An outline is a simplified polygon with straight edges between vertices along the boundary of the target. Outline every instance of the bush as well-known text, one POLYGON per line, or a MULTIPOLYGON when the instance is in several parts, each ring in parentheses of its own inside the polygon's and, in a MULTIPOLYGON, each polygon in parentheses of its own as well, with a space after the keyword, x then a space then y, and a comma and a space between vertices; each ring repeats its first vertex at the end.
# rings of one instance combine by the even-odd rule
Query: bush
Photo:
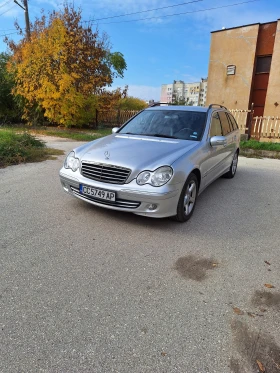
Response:
POLYGON ((52 149, 47 149, 45 143, 31 135, 29 133, 17 134, 11 131, 5 130, 0 130, 0 167, 5 167, 9 165, 13 165, 21 163, 30 162, 35 162, 44 160, 49 159, 51 154, 63 154, 63 152, 52 149))

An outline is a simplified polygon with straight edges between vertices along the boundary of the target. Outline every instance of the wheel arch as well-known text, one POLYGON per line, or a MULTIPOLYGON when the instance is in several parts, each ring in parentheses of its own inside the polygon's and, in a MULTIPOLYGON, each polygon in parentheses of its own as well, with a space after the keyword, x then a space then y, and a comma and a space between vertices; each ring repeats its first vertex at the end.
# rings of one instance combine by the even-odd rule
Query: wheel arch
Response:
POLYGON ((193 173, 196 177, 198 181, 198 190, 200 189, 201 179, 201 173, 199 169, 197 168, 194 169, 190 172, 193 173))

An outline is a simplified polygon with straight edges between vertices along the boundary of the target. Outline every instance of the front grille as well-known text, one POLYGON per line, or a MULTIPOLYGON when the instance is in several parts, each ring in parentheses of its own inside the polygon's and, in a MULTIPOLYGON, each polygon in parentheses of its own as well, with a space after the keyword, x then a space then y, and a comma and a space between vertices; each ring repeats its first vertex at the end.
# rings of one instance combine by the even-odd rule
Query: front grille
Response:
POLYGON ((82 162, 82 167, 81 171, 82 175, 90 179, 106 183, 117 184, 124 184, 131 172, 131 170, 126 168, 121 167, 107 164, 97 163, 82 162))
POLYGON ((92 196, 88 196, 80 193, 79 189, 72 186, 70 186, 72 191, 74 194, 75 195, 80 197, 84 199, 96 202, 100 204, 108 205, 117 207, 130 209, 134 209, 140 206, 141 202, 136 201, 132 201, 120 199, 117 198, 116 201, 109 201, 96 198, 92 196))

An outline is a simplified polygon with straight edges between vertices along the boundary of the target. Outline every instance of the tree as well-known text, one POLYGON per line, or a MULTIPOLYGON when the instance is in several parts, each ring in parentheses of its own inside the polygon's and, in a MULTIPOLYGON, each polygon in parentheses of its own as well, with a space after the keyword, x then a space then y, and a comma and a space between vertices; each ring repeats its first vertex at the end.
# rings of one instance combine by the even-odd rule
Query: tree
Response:
POLYGON ((183 105, 183 106, 187 104, 185 98, 183 97, 179 97, 173 96, 171 105, 183 105))
POLYGON ((147 107, 148 106, 144 100, 134 97, 130 96, 122 98, 119 102, 119 109, 124 110, 141 110, 147 107))
POLYGON ((9 73, 7 69, 7 64, 9 60, 9 54, 1 52, 0 55, 0 120, 5 122, 9 121, 13 121, 19 119, 21 115, 21 113, 14 98, 12 94, 12 90, 15 84, 12 74, 9 73))
POLYGON ((43 110, 45 116, 49 121, 68 126, 75 125, 80 125, 91 122, 95 115, 95 109, 99 107, 103 97, 111 97, 113 103, 122 96, 120 90, 106 93, 106 87, 111 85, 115 77, 123 77, 123 73, 126 68, 126 63, 123 56, 120 52, 111 53, 109 40, 106 34, 100 34, 97 28, 94 32, 91 26, 83 27, 81 20, 81 9, 77 10, 66 3, 62 11, 52 12, 47 16, 43 15, 31 25, 31 36, 30 41, 23 39, 17 44, 12 41, 6 40, 13 54, 9 68, 15 75, 16 86, 13 93, 23 96, 25 103, 24 118, 29 119, 35 108, 43 110))
POLYGON ((184 97, 179 97, 173 96, 172 101, 170 105, 175 105, 175 106, 179 105, 188 106, 193 106, 193 101, 191 100, 188 99, 190 98, 185 99, 184 97))

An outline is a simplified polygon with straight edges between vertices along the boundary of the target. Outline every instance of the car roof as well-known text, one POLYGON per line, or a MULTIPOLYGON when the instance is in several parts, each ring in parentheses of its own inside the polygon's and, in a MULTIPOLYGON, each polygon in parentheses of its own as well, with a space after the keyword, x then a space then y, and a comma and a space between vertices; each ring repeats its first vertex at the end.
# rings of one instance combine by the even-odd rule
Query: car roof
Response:
POLYGON ((194 106, 181 106, 169 105, 171 106, 165 105, 167 106, 159 106, 149 107, 144 110, 151 110, 156 111, 160 110, 177 111, 184 111, 203 112, 207 112, 209 108, 208 107, 194 106))

